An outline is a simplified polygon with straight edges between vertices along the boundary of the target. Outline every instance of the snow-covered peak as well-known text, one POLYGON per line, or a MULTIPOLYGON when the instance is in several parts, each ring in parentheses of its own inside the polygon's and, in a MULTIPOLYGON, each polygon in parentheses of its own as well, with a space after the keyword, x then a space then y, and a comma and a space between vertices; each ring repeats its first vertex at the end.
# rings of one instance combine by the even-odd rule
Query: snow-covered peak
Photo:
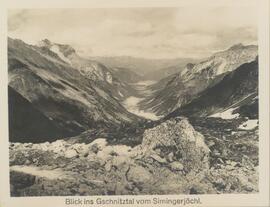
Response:
POLYGON ((54 44, 56 45, 52 45, 50 49, 52 51, 57 54, 59 58, 63 60, 65 62, 69 64, 71 64, 71 62, 61 51, 58 45, 54 44))
POLYGON ((65 44, 57 44, 60 50, 63 54, 64 56, 68 57, 68 56, 76 53, 75 49, 69 45, 65 44))
POLYGON ((76 52, 74 48, 69 45, 65 44, 61 44, 55 43, 47 39, 44 39, 37 43, 38 48, 39 47, 44 47, 46 48, 57 55, 61 60, 68 64, 69 64, 75 69, 79 70, 81 74, 92 80, 100 80, 105 81, 112 85, 113 82, 113 78, 111 72, 103 65, 98 62, 87 59, 84 58, 79 56, 76 52))
POLYGON ((71 62, 68 57, 76 52, 75 49, 70 46, 71 45, 61 44, 55 43, 47 39, 46 39, 39 41, 37 44, 38 47, 44 47, 50 50, 56 54, 57 54, 59 58, 63 60, 65 62, 71 64, 71 62))
POLYGON ((37 44, 38 47, 49 47, 47 48, 51 47, 52 43, 53 44, 50 40, 46 39, 39 41, 37 44))

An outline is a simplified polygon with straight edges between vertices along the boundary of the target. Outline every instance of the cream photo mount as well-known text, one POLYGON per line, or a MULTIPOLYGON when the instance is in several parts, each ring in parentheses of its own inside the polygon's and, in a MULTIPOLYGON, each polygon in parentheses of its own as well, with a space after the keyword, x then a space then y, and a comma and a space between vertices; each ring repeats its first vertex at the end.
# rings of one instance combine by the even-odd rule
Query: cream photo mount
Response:
MULTIPOLYGON (((2 167, 0 177, 0 207, 32 207, 41 206, 39 207, 54 206, 58 207, 67 206, 197 206, 252 206, 265 207, 269 206, 269 114, 269 31, 269 0, 239 0, 235 1, 229 0, 207 0, 203 1, 197 0, 172 0, 164 1, 158 0, 140 1, 125 0, 95 1, 79 0, 75 1, 69 0, 49 0, 45 2, 39 2, 32 0, 16 0, 2 1, 0 11, 1 20, 0 27, 0 38, 1 48, 0 52, 1 58, 0 92, 1 96, 0 100, 1 128, 0 151, 1 151, 0 162, 2 167), (141 7, 199 7, 197 6, 206 7, 221 6, 236 7, 240 7, 252 6, 258 10, 258 37, 259 59, 259 164, 259 192, 252 194, 215 194, 193 195, 138 195, 134 196, 130 195, 98 196, 70 196, 66 197, 62 196, 30 197, 10 197, 9 169, 9 147, 8 124, 8 96, 7 92, 8 80, 8 68, 7 39, 8 35, 7 22, 7 14, 9 9, 30 9, 67 8, 71 9, 76 8, 118 8, 141 7), (115 200, 115 204, 108 204, 109 199, 115 200)), ((241 16, 241 9, 239 9, 239 16, 241 16)))

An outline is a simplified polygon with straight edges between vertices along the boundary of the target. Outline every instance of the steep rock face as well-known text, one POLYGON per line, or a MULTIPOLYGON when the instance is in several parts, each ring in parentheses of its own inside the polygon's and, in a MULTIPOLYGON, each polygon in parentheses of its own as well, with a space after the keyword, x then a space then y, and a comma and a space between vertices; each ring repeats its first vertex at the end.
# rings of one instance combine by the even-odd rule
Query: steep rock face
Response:
POLYGON ((258 54, 258 47, 253 45, 245 46, 240 44, 232 47, 227 50, 220 52, 216 53, 212 56, 205 60, 197 64, 193 65, 187 65, 185 69, 178 73, 164 79, 152 86, 155 91, 152 96, 148 97, 146 100, 141 103, 141 108, 150 108, 159 115, 165 115, 188 103, 199 93, 205 90, 206 88, 211 87, 220 82, 227 73, 233 71, 241 65, 245 63, 251 62, 255 60, 258 54))
MULTIPOLYGON (((111 93, 107 86, 98 82, 91 81, 80 73, 79 71, 68 64, 63 62, 55 53, 49 51, 45 52, 38 47, 25 44, 24 41, 9 39, 8 45, 9 81, 9 86, 35 107, 39 111, 50 120, 56 124, 58 129, 68 131, 67 136, 74 136, 88 129, 101 127, 104 128, 112 126, 117 126, 123 124, 128 124, 141 119, 127 111, 111 93)), ((24 135, 22 132, 21 137, 17 137, 18 142, 24 135)), ((44 137, 41 133, 39 137, 44 137)), ((60 134, 55 134, 55 138, 60 134)), ((37 121, 36 125, 40 125, 37 121)), ((22 123, 24 118, 22 117, 22 123)))
POLYGON ((227 72, 232 71, 239 67, 242 64, 250 62, 254 60, 258 54, 258 47, 254 45, 251 45, 245 46, 241 44, 238 44, 233 46, 227 50, 220 52, 216 53, 208 59, 198 64, 197 64, 190 68, 186 67, 186 70, 185 70, 181 72, 181 76, 183 77, 184 81, 188 81, 193 78, 194 78, 194 74, 198 75, 200 74, 204 74, 208 76, 207 79, 213 78, 219 75, 227 72))
POLYGON ((177 110, 168 115, 168 119, 170 117, 182 115, 189 116, 208 116, 215 113, 225 111, 231 109, 237 113, 241 114, 245 117, 258 118, 258 62, 257 60, 250 63, 243 64, 238 68, 224 77, 219 83, 213 86, 198 94, 197 98, 193 99, 191 102, 177 110))
POLYGON ((117 71, 109 68, 97 61, 82 57, 76 53, 75 49, 68 45, 54 43, 46 39, 39 42, 38 47, 39 50, 52 52, 62 61, 76 69, 85 77, 91 81, 103 85, 107 93, 111 93, 114 97, 118 99, 122 99, 127 96, 131 93, 134 92, 130 86, 127 82, 119 79, 117 75, 117 71))
POLYGON ((11 142, 18 141, 19 136, 21 142, 43 142, 48 139, 53 140, 57 137, 65 137, 74 131, 80 131, 80 128, 73 128, 71 127, 65 130, 64 130, 58 125, 57 121, 51 120, 47 117, 40 111, 36 108, 27 100, 12 88, 8 87, 9 112, 9 138, 11 142))
POLYGON ((71 62, 73 67, 77 68, 83 76, 92 81, 103 86, 106 90, 106 92, 112 94, 112 96, 121 101, 125 99, 126 97, 130 96, 135 93, 135 91, 131 86, 128 81, 128 79, 124 80, 122 75, 122 79, 118 77, 118 71, 107 67, 100 63, 95 61, 83 58, 82 58, 75 53, 67 57, 71 60, 71 62))
POLYGON ((181 168, 180 164, 182 164, 183 168, 186 172, 190 172, 192 170, 198 170, 208 168, 208 158, 209 150, 207 146, 204 142, 204 138, 203 135, 195 131, 193 127, 189 123, 187 119, 183 117, 177 117, 177 118, 166 121, 155 127, 151 129, 146 130, 143 135, 143 140, 141 145, 137 147, 139 152, 139 156, 147 157, 151 157, 160 162, 166 162, 165 160, 175 164, 172 164, 172 166, 177 167, 177 162, 179 162, 178 166, 181 168))
MULTIPOLYGON (((37 46, 40 47, 45 48, 49 48, 49 49, 53 47, 54 47, 56 48, 52 49, 53 51, 57 52, 57 55, 59 55, 59 53, 61 53, 66 57, 76 52, 75 49, 68 45, 52 43, 50 40, 46 39, 43 40, 39 42, 38 42, 37 46), (56 50, 58 49, 54 49, 57 48, 58 48, 59 51, 56 50)), ((61 54, 59 57, 61 58, 62 56, 61 54)))

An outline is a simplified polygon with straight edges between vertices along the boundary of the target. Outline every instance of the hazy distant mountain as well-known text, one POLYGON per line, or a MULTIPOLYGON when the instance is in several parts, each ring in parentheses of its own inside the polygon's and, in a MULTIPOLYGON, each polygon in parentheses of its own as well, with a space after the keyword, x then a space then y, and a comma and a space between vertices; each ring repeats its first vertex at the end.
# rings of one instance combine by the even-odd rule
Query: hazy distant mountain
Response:
MULTIPOLYGON (((77 68, 71 63, 56 52, 45 47, 35 46, 29 45, 20 40, 8 39, 9 86, 16 92, 17 96, 10 94, 15 100, 17 107, 21 105, 21 107, 28 105, 37 110, 32 110, 33 114, 37 111, 41 113, 45 121, 51 120, 52 124, 47 126, 53 125, 64 133, 60 133, 63 137, 76 135, 90 128, 103 128, 122 125, 135 122, 141 119, 137 116, 128 112, 119 102, 116 97, 111 93, 117 89, 113 87, 113 80, 110 79, 110 74, 106 74, 108 79, 91 79, 92 76, 86 76, 77 68), (27 100, 29 104, 19 104, 20 100, 27 100)), ((58 47, 62 54, 69 56, 75 52, 68 46, 58 47)), ((14 111, 10 111, 10 116, 14 116, 18 118, 17 122, 23 122, 27 118, 21 115, 25 113, 14 115, 18 110, 14 111)), ((22 128, 21 133, 17 132, 13 140, 20 141, 20 139, 30 135, 24 133, 22 128)), ((106 70, 105 66, 99 65, 99 67, 104 67, 104 71, 97 68, 94 73, 102 75, 106 70)), ((42 123, 38 121, 35 121, 33 127, 39 128, 42 123)), ((37 141, 47 135, 40 131, 40 136, 37 136, 37 141)), ((59 132, 46 138, 59 138, 59 132)), ((120 85, 126 83, 117 80, 120 85)), ((50 126, 47 130, 53 130, 50 126)), ((10 130, 14 130, 12 125, 10 130)), ((118 91, 119 95, 122 92, 118 91)))
POLYGON ((115 67, 116 68, 112 68, 114 74, 117 78, 123 82, 131 83, 135 83, 145 79, 145 77, 143 77, 135 72, 127 68, 115 67))
MULTIPOLYGON (((135 72, 140 75, 147 75, 146 79, 156 79, 156 77, 152 78, 151 73, 151 72, 155 71, 159 71, 160 74, 159 70, 164 68, 175 67, 180 67, 185 66, 187 63, 195 61, 193 59, 189 58, 164 59, 151 59, 141 58, 126 56, 117 56, 115 57, 91 57, 92 60, 95 60, 102 63, 108 67, 118 67, 130 69, 131 71, 135 72)), ((157 77, 165 77, 161 75, 160 75, 157 77)))
POLYGON ((221 81, 226 74, 234 70, 244 63, 248 63, 254 61, 258 53, 258 47, 253 45, 245 46, 241 44, 233 46, 227 50, 220 52, 216 53, 209 58, 195 65, 189 64, 180 72, 165 78, 161 80, 152 86, 153 94, 146 99, 141 103, 141 108, 150 108, 154 112, 155 112, 159 115, 165 115, 177 109, 186 104, 196 97, 197 94, 214 85, 221 81))
POLYGON ((184 69, 184 66, 180 65, 181 66, 176 65, 174 66, 172 66, 160 69, 153 71, 148 72, 145 76, 149 79, 152 80, 159 80, 163 78, 167 77, 173 74, 180 72, 184 69))

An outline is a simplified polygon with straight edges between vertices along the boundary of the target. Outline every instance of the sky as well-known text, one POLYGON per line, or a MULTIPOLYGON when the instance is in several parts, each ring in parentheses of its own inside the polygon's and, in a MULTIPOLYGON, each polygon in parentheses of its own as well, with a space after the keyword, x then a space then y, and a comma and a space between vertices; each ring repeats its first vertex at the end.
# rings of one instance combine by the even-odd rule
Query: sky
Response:
POLYGON ((257 13, 256 8, 247 6, 243 7, 196 7, 167 7, 145 8, 99 8, 77 9, 39 9, 9 10, 8 17, 8 35, 13 38, 17 38, 31 44, 35 44, 39 41, 46 38, 54 42, 64 44, 68 44, 74 47, 78 53, 84 56, 131 56, 136 57, 168 59, 169 58, 203 58, 209 56, 214 52, 226 49, 237 43, 250 44, 257 44, 257 13))

